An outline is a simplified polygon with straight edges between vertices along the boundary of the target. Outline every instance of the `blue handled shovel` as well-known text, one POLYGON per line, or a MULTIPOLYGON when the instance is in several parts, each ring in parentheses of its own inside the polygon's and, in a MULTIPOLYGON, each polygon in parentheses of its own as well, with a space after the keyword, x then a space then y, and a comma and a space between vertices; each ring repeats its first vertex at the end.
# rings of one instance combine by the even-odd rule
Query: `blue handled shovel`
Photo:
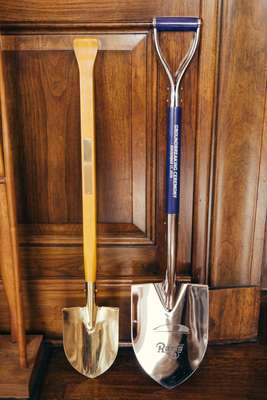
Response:
POLYGON ((201 22, 199 18, 191 17, 160 17, 153 20, 154 40, 157 53, 170 82, 170 104, 168 112, 166 179, 167 246, 166 275, 165 280, 161 283, 153 283, 132 285, 131 294, 132 342, 137 359, 142 367, 153 379, 166 388, 170 389, 180 384, 189 378, 198 367, 205 354, 208 341, 208 308, 209 302, 207 285, 176 282, 175 262, 176 258, 177 232, 177 224, 179 213, 180 183, 181 135, 181 108, 179 102, 179 89, 182 78, 196 51, 199 40, 201 22), (188 31, 194 34, 191 46, 173 77, 169 66, 161 52, 158 36, 158 31, 188 31))

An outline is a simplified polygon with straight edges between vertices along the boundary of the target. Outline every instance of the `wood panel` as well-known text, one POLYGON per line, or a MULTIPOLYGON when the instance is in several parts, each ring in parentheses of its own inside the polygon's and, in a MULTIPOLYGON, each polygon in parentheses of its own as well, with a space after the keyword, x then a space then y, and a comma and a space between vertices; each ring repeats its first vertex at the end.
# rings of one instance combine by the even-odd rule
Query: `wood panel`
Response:
POLYGON ((251 287, 247 288, 225 288, 210 290, 210 326, 209 324, 210 333, 209 337, 211 341, 219 342, 222 341, 248 340, 246 339, 256 338, 258 331, 258 325, 260 306, 260 290, 256 287, 251 287))
POLYGON ((15 162, 18 214, 18 220, 23 223, 38 222, 68 222, 80 220, 81 212, 77 204, 81 198, 80 183, 80 149, 73 133, 77 129, 79 112, 79 104, 71 99, 78 97, 78 73, 74 58, 71 53, 42 53, 38 54, 34 52, 22 53, 10 53, 5 54, 5 64, 8 71, 8 89, 10 101, 10 116, 12 131, 13 146, 15 150, 15 162), (56 171, 60 171, 61 180, 59 179, 56 171), (68 192, 68 198, 64 194, 68 192))
MULTIPOLYGON (((21 247, 22 265, 25 278, 67 278, 72 277, 82 279, 84 275, 83 270, 83 255, 81 246, 68 245, 63 247, 59 245, 54 245, 50 247, 39 245, 31 247, 21 247)), ((98 266, 97 271, 98 277, 108 277, 113 276, 118 278, 125 276, 139 276, 140 278, 147 275, 153 277, 158 275, 158 265, 156 255, 156 247, 152 246, 148 248, 141 247, 138 252, 131 247, 112 246, 114 247, 104 247, 98 248, 97 254, 98 258, 98 266)))
POLYGON ((252 270, 254 274, 254 281, 258 282, 261 278, 261 285, 263 289, 267 289, 267 209, 267 179, 266 175, 267 167, 267 89, 266 87, 265 102, 265 111, 263 129, 261 160, 259 176, 258 196, 257 201, 256 221, 255 228, 255 235, 252 264, 252 270), (260 264, 262 268, 257 268, 260 264), (263 234, 264 230, 266 232, 263 234))
POLYGON ((17 344, 10 341, 10 337, 7 335, 1 335, 0 340, 0 363, 5 367, 1 369, 0 384, 0 398, 26 399, 30 398, 34 391, 34 385, 39 383, 36 380, 38 373, 38 366, 41 367, 40 365, 43 357, 43 338, 41 335, 35 336, 27 336, 27 353, 29 362, 26 368, 20 368, 17 361, 18 357, 18 353, 17 344))
POLYGON ((120 349, 116 361, 111 369, 97 379, 86 379, 71 368, 66 358, 62 347, 54 347, 42 386, 40 400, 48 400, 52 399, 63 400, 88 400, 92 398, 96 400, 121 400, 125 399, 134 400, 141 398, 145 400, 176 400, 180 398, 184 400, 233 400, 267 400, 267 350, 266 341, 263 345, 261 338, 260 343, 241 344, 237 345, 209 346, 206 354, 198 370, 184 383, 171 390, 166 390, 150 378, 141 368, 132 349, 120 349))
POLYGON ((70 2, 67 0, 49 0, 45 2, 41 0, 26 1, 22 2, 18 0, 8 0, 10 1, 0 0, 0 10, 1 22, 46 22, 69 22, 73 23, 80 22, 96 22, 100 23, 113 22, 123 22, 127 21, 132 22, 148 21, 150 22, 155 15, 195 15, 194 10, 194 6, 197 2, 182 0, 178 2, 169 0, 164 2, 160 0, 156 0, 152 2, 145 2, 142 0, 122 0, 114 2, 110 2, 102 0, 96 2, 92 0, 77 0, 70 2))
POLYGON ((192 245, 192 274, 195 281, 204 283, 208 283, 209 267, 209 250, 211 215, 212 199, 213 149, 215 141, 215 136, 213 120, 214 120, 214 105, 216 101, 217 68, 218 60, 218 32, 220 25, 221 10, 219 1, 205 0, 202 4, 201 14, 202 18, 198 80, 198 97, 197 120, 196 140, 194 182, 194 199, 192 245))
POLYGON ((5 171, 5 179, 0 183, 1 191, 1 200, 0 198, 1 214, 0 220, 1 226, 1 237, 2 243, 0 256, 1 270, 1 275, 3 280, 8 302, 11 320, 11 336, 12 340, 16 340, 18 345, 19 365, 22 369, 27 367, 26 339, 25 335, 24 318, 21 278, 21 270, 19 254, 19 246, 17 229, 16 195, 14 174, 13 155, 11 140, 10 127, 8 121, 8 99, 6 86, 2 52, 0 52, 0 98, 1 130, 2 149, 0 155, 5 171))
POLYGON ((264 245, 263 250, 264 250, 263 255, 262 272, 262 279, 261 286, 264 291, 267 291, 267 223, 266 225, 264 241, 264 245))
MULTIPOLYGON (((61 311, 63 307, 80 306, 85 304, 85 295, 83 282, 80 280, 71 279, 61 280, 42 280, 38 279, 28 281, 24 291, 26 307, 26 326, 28 330, 35 332, 42 332, 51 338, 58 338, 62 336, 62 326, 61 311)), ((259 290, 254 287, 250 288, 239 288, 219 289, 210 291, 210 321, 209 338, 210 342, 231 341, 239 341, 256 338, 259 312, 259 290)), ((151 278, 141 279, 137 277, 133 279, 98 280, 98 287, 97 300, 98 304, 116 306, 120 306, 120 341, 126 343, 130 342, 130 284, 140 282, 149 282, 151 278)), ((9 326, 5 308, 3 307, 2 292, 0 291, 1 296, 0 309, 0 325, 2 330, 8 330, 9 326)))
MULTIPOLYGON (((216 158, 214 194, 214 206, 212 223, 211 264, 211 282, 212 286, 259 284, 259 271, 261 267, 258 263, 252 264, 258 188, 259 173, 262 144, 262 126, 264 114, 265 86, 266 35, 262 34, 262 28, 265 22, 264 1, 260 1, 255 4, 238 0, 234 2, 223 2, 222 15, 218 100, 216 158)), ((259 234, 264 235, 264 226, 259 234)))
POLYGON ((96 83, 96 109, 100 111, 97 117, 96 127, 97 133, 97 159, 101 161, 97 166, 97 172, 101 169, 102 173, 98 173, 97 178, 99 204, 98 211, 98 218, 99 222, 120 222, 131 223, 133 214, 132 201, 131 134, 131 116, 131 99, 125 101, 129 95, 131 90, 131 54, 127 53, 105 54, 102 60, 98 57, 98 64, 95 69, 101 72, 97 74, 96 83), (105 56, 110 61, 105 63, 105 56), (101 142, 99 132, 102 133, 101 142), (119 193, 120 201, 118 201, 118 195, 119 193), (119 75, 120 79, 116 79, 119 75))
MULTIPOLYGON (((157 257, 148 257, 140 263, 137 272, 146 275, 149 268, 154 275, 157 267, 161 264, 161 276, 165 268, 165 143, 167 81, 161 66, 157 66, 150 33, 112 34, 112 41, 108 38, 109 34, 100 33, 107 51, 101 52, 96 65, 96 93, 98 180, 98 199, 99 241, 101 245, 157 245, 157 257), (157 83, 157 74, 159 74, 159 87, 157 83), (154 228, 157 220, 157 232, 154 228), (129 47, 133 42, 135 47, 129 47), (157 194, 155 188, 157 182, 157 194)), ((71 100, 77 97, 78 83, 77 70, 71 53, 63 50, 70 48, 70 39, 67 34, 58 43, 53 35, 37 35, 19 36, 3 36, 2 48, 6 50, 6 67, 9 72, 10 99, 15 98, 17 103, 10 102, 10 113, 18 116, 13 123, 13 141, 17 156, 16 162, 19 212, 23 243, 28 241, 23 236, 30 223, 31 237, 36 234, 41 245, 45 244, 47 236, 41 240, 41 233, 51 227, 54 245, 65 234, 68 242, 69 224, 78 226, 81 220, 79 158, 79 136, 78 105, 71 100), (25 90, 30 91, 25 102, 25 90), (63 74, 59 75, 62 62, 63 74), (43 182, 48 182, 47 186, 43 187, 43 182), (46 51, 39 52, 42 46, 46 51), (16 74, 17 67, 21 73, 16 74), (37 107, 36 116, 33 111, 37 107)), ((182 184, 184 188, 182 196, 177 268, 180 274, 189 274, 191 267, 195 134, 196 116, 198 60, 196 56, 189 70, 182 89, 187 93, 184 103, 183 122, 184 141, 183 152, 182 184)), ((161 43, 173 67, 178 66, 188 47, 191 39, 191 34, 181 34, 178 42, 176 34, 161 34, 161 43)), ((131 271, 136 268, 136 260, 141 260, 143 249, 134 247, 131 271)), ((121 251, 121 262, 128 266, 127 252, 121 251)), ((116 250, 109 249, 111 266, 116 257, 116 250)), ((195 4, 193 10, 196 14, 199 6, 195 4)), ((154 253, 151 247, 147 255, 154 253)))
POLYGON ((14 295, 15 291, 13 263, 12 250, 10 234, 10 227, 9 223, 8 212, 7 193, 5 184, 0 184, 0 205, 1 203, 0 212, 0 267, 1 279, 3 280, 5 287, 5 293, 9 310, 9 317, 13 324, 12 330, 14 335, 16 331, 16 299, 14 295))
MULTIPOLYGON (((2 135, 1 128, 0 129, 0 182, 4 182, 5 175, 4 174, 4 169, 3 154, 2 137, 2 135)), ((0 127, 1 127, 2 123, 1 125, 1 118, 0 120, 0 127)))
MULTIPOLYGON (((17 156, 16 162, 19 212, 19 222, 24 224, 35 223, 63 224, 81 222, 81 205, 79 117, 78 72, 73 52, 63 51, 56 52, 58 45, 50 35, 40 39, 25 37, 17 42, 15 37, 8 37, 7 43, 3 39, 2 48, 10 50, 15 43, 23 43, 18 46, 26 51, 6 53, 6 68, 9 72, 9 90, 16 103, 10 102, 10 115, 18 115, 12 125, 13 141, 17 156), (40 52, 40 43, 46 48, 46 52, 40 52), (27 47, 23 47, 24 39, 27 47), (47 182, 45 188, 42 182, 47 182), (16 74, 17 67, 20 72, 16 74)), ((133 224, 132 237, 136 234, 138 242, 142 233, 145 243, 152 238, 154 219, 150 218, 154 205, 152 193, 154 182, 151 175, 153 166, 147 147, 151 141, 151 127, 148 123, 152 109, 150 105, 151 99, 142 94, 150 91, 147 82, 150 71, 146 68, 147 60, 151 51, 151 38, 148 34, 148 46, 145 34, 129 35, 100 35, 104 41, 104 47, 111 51, 101 51, 96 63, 96 110, 98 177, 98 220, 101 225, 100 230, 110 236, 111 232, 127 234, 128 225, 133 224), (151 185, 146 185, 147 179, 151 185)), ((69 39, 62 43, 63 49, 70 48, 69 39)), ((149 151, 154 151, 152 142, 149 151)))

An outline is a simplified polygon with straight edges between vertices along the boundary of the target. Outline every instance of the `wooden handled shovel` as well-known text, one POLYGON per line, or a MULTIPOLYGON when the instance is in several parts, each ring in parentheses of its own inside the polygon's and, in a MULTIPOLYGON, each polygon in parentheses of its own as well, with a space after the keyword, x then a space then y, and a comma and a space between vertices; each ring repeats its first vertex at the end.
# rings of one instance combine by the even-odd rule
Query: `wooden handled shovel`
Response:
POLYGON ((85 278, 87 289, 87 303, 85 307, 63 308, 63 340, 65 353, 72 366, 79 372, 87 377, 94 378, 103 373, 112 365, 118 352, 119 328, 119 309, 111 307, 97 307, 95 302, 96 263, 96 177, 95 144, 94 103, 93 73, 95 61, 100 42, 94 38, 74 39, 74 50, 78 63, 80 75, 81 132, 82 170, 83 227, 83 249, 85 278))

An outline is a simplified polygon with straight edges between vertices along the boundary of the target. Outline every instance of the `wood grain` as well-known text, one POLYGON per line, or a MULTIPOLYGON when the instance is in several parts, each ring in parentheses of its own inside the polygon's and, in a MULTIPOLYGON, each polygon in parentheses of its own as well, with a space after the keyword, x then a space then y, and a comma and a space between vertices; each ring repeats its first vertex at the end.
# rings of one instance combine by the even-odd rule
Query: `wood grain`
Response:
POLYGON ((266 226, 264 239, 263 254, 262 274, 261 279, 262 279, 261 284, 262 289, 267 292, 267 223, 266 226))
MULTIPOLYGON (((6 52, 5 59, 10 78, 8 83, 11 94, 11 109, 18 117, 12 124, 13 141, 17 156, 16 160, 19 221, 23 223, 74 223, 81 222, 81 188, 79 163, 80 159, 79 120, 78 71, 72 52, 50 50, 44 53, 36 51, 16 52, 15 59, 12 52, 6 52), (46 188, 41 184, 47 180, 46 188), (18 66, 20 73, 16 73, 18 66), (35 165, 34 172, 31 165, 35 165)), ((145 147, 150 137, 150 126, 145 123, 151 112, 150 98, 146 99, 142 94, 146 89, 146 81, 150 71, 146 69, 146 41, 141 33, 135 41, 131 51, 102 51, 96 63, 96 107, 98 182, 98 220, 103 229, 115 224, 122 228, 128 224, 136 225, 137 238, 143 232, 144 240, 152 235, 154 221, 145 208, 154 209, 154 204, 147 204, 147 198, 153 200, 152 186, 146 186, 146 179, 153 183, 151 176, 153 166, 147 153, 154 149, 145 147), (120 192, 120 202, 116 199, 120 192), (121 79, 113 79, 118 75, 121 79)), ((118 35, 113 35, 114 47, 118 41, 123 49, 122 37, 129 44, 129 35, 118 35)), ((128 233, 123 230, 121 236, 128 233)))
POLYGON ((73 32, 63 33, 62 27, 58 30, 57 34, 50 32, 50 34, 31 34, 25 35, 25 28, 23 29, 23 33, 19 35, 10 34, 2 36, 2 39, 0 45, 1 49, 5 51, 37 51, 66 50, 73 51, 73 42, 76 37, 88 38, 93 37, 99 39, 101 43, 101 47, 99 51, 109 50, 112 51, 131 51, 137 46, 139 42, 145 38, 146 34, 142 33, 133 33, 121 35, 120 33, 111 33, 107 34, 95 33, 90 34, 85 30, 78 33, 73 32))
MULTIPOLYGON (((28 280, 24 287, 24 291, 26 310, 26 328, 33 332, 41 331, 51 338, 62 338, 62 307, 83 306, 85 299, 84 282, 80 279, 35 279, 28 280)), ((259 311, 259 290, 254 287, 249 288, 241 288, 215 289, 210 291, 210 321, 209 338, 210 342, 235 342, 253 339, 257 337, 259 311)), ((124 343, 130 343, 130 287, 131 283, 159 281, 159 278, 143 277, 136 276, 131 278, 103 279, 97 279, 97 304, 106 306, 110 305, 120 307, 120 341, 124 343)), ((4 331, 8 330, 8 317, 2 299, 2 293, 0 290, 0 325, 4 331)), ((180 276, 181 281, 188 280, 188 277, 180 276)))
POLYGON ((2 132, 1 125, 2 125, 0 122, 0 177, 3 183, 4 181, 5 176, 4 167, 3 155, 2 138, 2 132))
POLYGON ((266 86, 265 97, 265 105, 264 116, 263 131, 261 149, 261 155, 258 186, 257 201, 257 206, 255 218, 255 226, 253 248, 252 264, 251 266, 252 274, 251 281, 256 283, 261 282, 263 288, 267 288, 267 178, 266 174, 267 168, 267 88, 266 86))
POLYGON ((121 0, 115 3, 102 0, 96 2, 92 0, 77 0, 70 2, 67 0, 49 0, 45 2, 38 0, 29 1, 9 0, 10 1, 0 0, 0 8, 1 22, 73 22, 71 23, 94 21, 100 22, 135 21, 151 21, 155 15, 195 15, 194 10, 195 1, 190 1, 182 0, 177 3, 170 1, 163 2, 160 0, 156 0, 152 2, 145 2, 141 0, 121 0))
POLYGON ((10 229, 8 217, 8 209, 6 188, 4 184, 0 184, 0 205, 1 203, 0 212, 0 253, 1 257, 0 266, 1 278, 3 282, 6 297, 9 311, 10 325, 12 340, 16 342, 17 334, 16 311, 16 305, 14 279, 14 275, 12 257, 12 251, 10 233, 10 229))
POLYGON ((132 223, 132 193, 131 188, 132 184, 131 151, 131 114, 131 100, 126 100, 131 91, 131 54, 128 52, 118 52, 112 54, 103 54, 96 65, 96 109, 100 111, 97 115, 97 144, 98 174, 97 178, 100 201, 98 209, 98 218, 99 222, 120 223, 132 223), (100 131, 102 135, 100 140, 100 131), (120 79, 116 79, 119 75, 120 79))
POLYGON ((10 127, 8 122, 9 116, 7 93, 7 89, 5 83, 5 74, 2 51, 0 53, 0 101, 1 113, 2 133, 3 159, 5 170, 5 175, 6 181, 4 191, 6 191, 1 193, 4 211, 3 219, 2 221, 6 230, 5 234, 9 235, 9 240, 6 248, 2 248, 1 256, 2 274, 4 269, 4 275, 5 289, 8 293, 9 305, 14 307, 11 312, 11 334, 13 339, 16 338, 18 345, 18 349, 19 361, 21 368, 27 368, 27 363, 26 342, 24 324, 24 316, 22 292, 21 281, 21 275, 19 255, 17 229, 16 197, 14 173, 13 158, 13 154, 10 137, 10 127), (5 257, 10 257, 12 261, 12 271, 6 271, 5 268, 11 266, 6 264, 5 257))
MULTIPOLYGON (((23 244, 31 244, 38 243, 43 245, 54 244, 61 244, 82 245, 82 224, 19 224, 20 242, 23 244)), ((143 233, 133 224, 121 223, 123 224, 112 224, 106 223, 97 225, 98 242, 99 246, 108 245, 133 245, 135 244, 149 246, 154 244, 154 241, 148 237, 143 233)))
POLYGON ((144 400, 176 400, 180 398, 187 400, 226 400, 230 399, 237 400, 265 400, 267 396, 266 382, 267 378, 267 348, 266 344, 251 343, 247 344, 216 346, 210 346, 198 370, 188 381, 170 391, 164 389, 143 372, 138 363, 132 349, 120 349, 117 360, 107 374, 101 376, 96 380, 85 379, 70 367, 62 348, 54 349, 42 387, 41 400, 48 400, 56 398, 58 400, 87 400, 91 399, 98 400, 108 399, 113 400, 135 400, 140 397, 144 400))
POLYGON ((27 336, 27 350, 29 363, 27 368, 20 368, 18 364, 18 352, 17 345, 11 342, 9 336, 5 335, 0 335, 0 364, 5 368, 1 368, 0 383, 0 398, 21 398, 26 399, 30 397, 34 390, 35 380, 37 371, 40 367, 43 337, 41 335, 31 336, 27 336))
POLYGON ((260 290, 256 287, 251 287, 247 288, 232 288, 212 290, 210 292, 210 323, 209 328, 210 332, 208 340, 217 342, 224 341, 230 342, 236 340, 238 336, 241 341, 257 337, 258 329, 258 325, 260 306, 260 290))
POLYGON ((73 97, 79 99, 79 87, 78 70, 74 55, 69 52, 61 53, 51 52, 46 54, 24 53, 15 54, 9 53, 5 55, 6 68, 9 72, 8 86, 10 95, 11 110, 18 117, 10 121, 13 145, 15 152, 16 185, 18 196, 18 220, 25 223, 36 222, 74 222, 81 221, 81 185, 80 162, 79 117, 79 101, 72 101, 73 97), (56 171, 60 171, 60 180, 56 171), (77 137, 72 133, 77 131, 77 137), (19 65, 19 71, 15 71, 19 65), (57 118, 58 114, 62 118, 57 118))
POLYGON ((199 63, 198 82, 197 128, 196 133, 195 167, 194 184, 194 196, 192 254, 192 271, 193 279, 198 282, 207 283, 209 272, 209 250, 210 231, 212 199, 213 149, 215 139, 213 130, 214 106, 216 99, 215 93, 218 53, 218 30, 220 26, 220 10, 218 1, 208 0, 202 1, 202 24, 201 31, 199 63))
MULTIPOLYGON (((21 258, 23 273, 25 278, 59 278, 70 277, 82 279, 83 275, 83 256, 82 247, 68 245, 63 247, 59 245, 46 246, 38 245, 31 247, 26 246, 21 248, 21 258)), ((152 277, 159 276, 158 269, 158 264, 156 256, 157 250, 155 246, 139 248, 138 253, 134 248, 120 247, 114 247, 98 248, 97 253, 97 266, 98 276, 103 277, 115 276, 113 277, 137 276, 141 277, 149 275, 152 277)))
MULTIPOLYGON (((9 230, 9 226, 7 205, 6 186, 5 187, 6 181, 4 165, 4 160, 2 140, 2 120, 0 126, 0 206, 1 204, 0 211, 0 253, 1 257, 0 268, 1 279, 3 280, 10 316, 10 325, 11 337, 14 342, 17 336, 16 319, 16 304, 14 295, 15 291, 14 284, 14 277, 12 263, 12 253, 10 237, 9 230), (5 254, 5 258, 3 258, 3 254, 5 254)), ((1 112, 0 115, 1 118, 1 112)))
POLYGON ((264 1, 259 1, 256 5, 238 0, 234 2, 224 2, 221 35, 218 101, 215 184, 214 189, 215 193, 212 225, 211 262, 211 282, 212 286, 259 284, 259 276, 252 269, 258 270, 262 267, 257 264, 252 265, 254 233, 262 139, 262 126, 264 114, 265 90, 266 35, 261 34, 264 23, 264 1))

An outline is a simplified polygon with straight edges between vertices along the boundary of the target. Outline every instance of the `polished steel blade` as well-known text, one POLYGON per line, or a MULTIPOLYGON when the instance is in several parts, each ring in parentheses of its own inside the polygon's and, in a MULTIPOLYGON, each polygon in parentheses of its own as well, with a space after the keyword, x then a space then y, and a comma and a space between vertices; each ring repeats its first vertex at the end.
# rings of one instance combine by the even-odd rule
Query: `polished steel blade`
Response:
POLYGON ((96 307, 96 317, 94 327, 90 329, 91 323, 88 309, 88 306, 83 307, 63 308, 63 336, 64 350, 67 358, 72 366, 79 372, 87 377, 94 378, 102 374, 111 366, 115 359, 118 351, 119 335, 119 309, 110 307, 96 307))
POLYGON ((139 362, 142 367, 153 379, 166 388, 170 389, 180 384, 190 377, 198 367, 203 358, 206 351, 208 340, 208 319, 209 311, 208 286, 204 285, 182 283, 177 286, 173 309, 169 312, 165 307, 166 301, 164 288, 162 283, 149 284, 144 284, 132 285, 131 302, 132 332, 132 340, 134 351, 139 362))

